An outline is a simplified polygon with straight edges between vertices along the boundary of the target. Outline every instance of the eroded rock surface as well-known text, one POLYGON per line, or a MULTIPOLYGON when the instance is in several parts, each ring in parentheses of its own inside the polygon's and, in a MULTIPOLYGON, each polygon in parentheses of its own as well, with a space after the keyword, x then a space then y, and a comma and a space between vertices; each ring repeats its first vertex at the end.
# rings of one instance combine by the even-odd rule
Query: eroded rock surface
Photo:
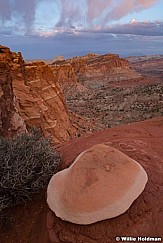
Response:
POLYGON ((91 224, 102 220, 116 217, 123 213, 130 207, 133 202, 143 191, 147 182, 147 175, 141 165, 120 151, 112 147, 102 144, 98 144, 80 153, 71 166, 67 169, 63 170, 52 176, 47 189, 47 202, 51 210, 59 217, 63 220, 78 224, 91 224))
POLYGON ((36 220, 32 230, 29 243, 35 243, 37 239, 40 243, 45 242, 52 242, 93 243, 99 243, 103 242, 110 243, 115 242, 115 236, 148 236, 163 237, 162 223, 163 213, 162 215, 163 201, 162 181, 163 163, 163 152, 162 148, 163 144, 163 118, 161 117, 142 122, 134 123, 130 125, 126 125, 110 129, 90 135, 85 138, 76 139, 71 142, 66 144, 60 149, 62 153, 64 161, 62 164, 61 169, 69 167, 72 163, 77 155, 83 151, 98 143, 104 142, 106 144, 118 149, 140 163, 145 169, 148 175, 148 182, 144 191, 134 202, 128 210, 123 214, 117 217, 99 222, 89 225, 78 225, 64 221, 59 218, 53 213, 45 208, 42 211, 39 218, 36 220))
POLYGON ((82 57, 76 57, 69 59, 61 61, 57 61, 52 64, 52 68, 55 75, 57 75, 58 80, 63 86, 67 83, 75 83, 77 82, 83 85, 87 88, 95 88, 101 86, 106 82, 125 80, 132 78, 137 78, 142 76, 133 70, 129 65, 128 61, 119 57, 119 55, 113 54, 99 55, 91 53, 82 57))
POLYGON ((77 57, 61 61, 56 61, 51 65, 55 76, 60 84, 65 95, 68 110, 77 113, 77 114, 88 118, 99 124, 97 128, 98 130, 122 124, 153 118, 152 117, 163 115, 163 85, 160 79, 153 75, 159 68, 160 72, 160 76, 162 67, 161 60, 155 60, 153 57, 153 64, 155 61, 155 65, 150 65, 142 64, 141 60, 139 65, 139 59, 133 65, 132 58, 129 58, 130 63, 125 59, 119 58, 118 55, 109 54, 103 55, 89 54, 83 57, 77 57), (143 68, 151 75, 145 76, 144 77, 143 68))
MULTIPOLYGON (((69 115, 66 106, 63 94, 59 84, 54 76, 50 67, 43 62, 25 63, 20 53, 11 52, 9 48, 0 46, 0 51, 1 71, 0 73, 1 83, 6 82, 8 86, 5 86, 5 94, 2 98, 1 106, 3 103, 2 112, 2 116, 7 117, 4 126, 10 126, 8 125, 11 116, 10 111, 14 106, 15 101, 18 112, 13 114, 18 114, 21 116, 14 115, 14 119, 15 129, 19 130, 20 124, 23 120, 28 127, 35 126, 41 128, 45 135, 51 135, 54 143, 60 143, 90 131, 90 129, 94 127, 93 123, 74 114, 69 115), (83 120, 80 128, 80 123, 76 120, 83 120), (8 105, 11 109, 5 109, 8 105), (4 102, 6 102, 6 106, 4 106, 4 102), (76 118, 73 121, 72 117, 76 118), (6 97, 11 96, 10 99, 6 97), (3 100, 7 99, 7 101, 3 100)), ((3 91, 1 87, 1 95, 3 91)))
POLYGON ((163 215, 162 211, 163 205, 162 177, 163 167, 163 118, 161 117, 145 121, 108 129, 88 136, 84 138, 73 139, 72 142, 67 142, 64 146, 60 148, 63 158, 63 162, 61 165, 60 170, 64 169, 70 166, 76 157, 83 151, 99 143, 104 143, 118 149, 140 163, 146 171, 148 175, 148 181, 145 189, 142 194, 138 197, 127 211, 123 214, 117 217, 99 222, 89 225, 78 225, 64 221, 57 217, 55 215, 47 206, 45 196, 43 195, 23 206, 13 209, 13 226, 10 231, 6 231, 0 232, 2 242, 9 243, 21 242, 26 243, 52 243, 57 242, 86 243, 100 243, 102 242, 111 243, 115 242, 115 236, 150 236, 163 237, 162 223, 163 215), (23 227, 23 231, 19 230, 23 227))
MULTIPOLYGON (((18 102, 13 90, 13 82, 11 70, 9 63, 11 62, 10 57, 11 53, 9 49, 0 45, 0 135, 3 136, 12 136, 16 134, 17 133, 26 131, 26 126, 23 119, 20 115, 20 114, 18 110, 18 102)), ((17 56, 13 56, 13 61, 15 61, 17 56)))

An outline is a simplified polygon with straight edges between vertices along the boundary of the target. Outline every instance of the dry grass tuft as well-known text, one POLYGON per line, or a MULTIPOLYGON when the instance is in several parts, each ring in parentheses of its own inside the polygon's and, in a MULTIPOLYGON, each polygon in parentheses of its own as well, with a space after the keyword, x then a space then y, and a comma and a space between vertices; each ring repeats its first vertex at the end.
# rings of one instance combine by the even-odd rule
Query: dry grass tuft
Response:
POLYGON ((29 133, 23 133, 16 136, 10 139, 6 138, 0 137, 0 222, 1 227, 2 225, 2 220, 4 217, 4 210, 9 207, 16 205, 21 204, 32 198, 32 195, 37 193, 47 185, 51 177, 57 170, 57 168, 61 160, 59 153, 50 146, 50 140, 46 138, 36 129, 32 129, 29 133))

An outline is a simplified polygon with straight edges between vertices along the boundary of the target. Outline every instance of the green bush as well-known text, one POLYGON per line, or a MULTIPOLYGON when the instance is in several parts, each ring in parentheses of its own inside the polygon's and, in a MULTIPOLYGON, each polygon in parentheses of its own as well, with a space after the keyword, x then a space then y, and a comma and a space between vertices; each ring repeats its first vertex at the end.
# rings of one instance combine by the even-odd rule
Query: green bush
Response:
POLYGON ((33 129, 28 133, 23 133, 16 136, 10 139, 6 138, 0 137, 0 215, 5 208, 20 204, 31 198, 33 194, 37 193, 48 184, 48 182, 51 177, 56 171, 59 164, 61 160, 59 153, 50 146, 50 140, 42 136, 42 134, 37 129, 33 129))

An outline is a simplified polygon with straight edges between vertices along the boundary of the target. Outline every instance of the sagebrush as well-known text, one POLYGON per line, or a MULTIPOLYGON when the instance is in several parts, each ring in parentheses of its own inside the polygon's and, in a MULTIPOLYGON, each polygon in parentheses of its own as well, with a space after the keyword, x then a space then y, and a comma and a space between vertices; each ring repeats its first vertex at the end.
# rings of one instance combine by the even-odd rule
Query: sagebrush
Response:
POLYGON ((46 138, 37 129, 33 129, 28 133, 23 133, 16 136, 10 139, 6 138, 0 137, 0 215, 5 208, 20 204, 31 198, 33 194, 37 193, 48 184, 48 182, 51 177, 56 171, 59 164, 61 160, 59 153, 50 146, 50 140, 46 138))

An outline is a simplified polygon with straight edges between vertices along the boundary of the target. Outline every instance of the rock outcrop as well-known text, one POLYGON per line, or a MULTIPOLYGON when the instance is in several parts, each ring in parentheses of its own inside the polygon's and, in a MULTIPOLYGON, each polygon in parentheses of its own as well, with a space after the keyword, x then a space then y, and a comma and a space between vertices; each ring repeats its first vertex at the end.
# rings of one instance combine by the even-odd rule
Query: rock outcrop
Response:
MULTIPOLYGON (((0 135, 3 136, 12 136, 16 134, 17 133, 26 131, 26 126, 23 119, 22 119, 18 110, 18 102, 16 97, 14 94, 13 88, 12 75, 10 66, 11 60, 11 54, 10 49, 2 46, 0 46, 0 135)), ((13 60, 15 61, 14 57, 13 60)))
MULTIPOLYGON (((10 51, 10 49, 2 46, 0 46, 1 74, 1 83, 5 82, 9 83, 8 90, 5 91, 5 96, 2 97, 3 103, 1 101, 1 105, 4 104, 4 99, 7 99, 6 104, 12 108, 14 106, 14 98, 16 101, 16 105, 18 112, 22 118, 21 121, 25 120, 24 121, 28 128, 34 126, 41 128, 45 135, 51 135, 54 143, 58 143, 69 140, 71 138, 79 135, 80 134, 85 133, 86 129, 80 129, 80 124, 77 128, 75 124, 73 126, 73 121, 69 117, 69 115, 67 111, 64 98, 63 93, 58 82, 55 77, 50 67, 43 62, 25 63, 20 53, 15 53, 10 51), (6 96, 11 96, 10 101, 6 96)), ((10 120, 10 111, 6 110, 3 105, 1 113, 8 112, 8 113, 2 115, 8 118, 7 119, 4 126, 8 126, 8 120, 10 120)), ((15 124, 18 119, 16 115, 14 116, 15 124)), ((84 123, 87 123, 86 119, 84 123)), ((18 126, 18 124, 14 126, 18 126)))
POLYGON ((24 206, 20 207, 14 211, 15 223, 11 232, 3 232, 1 238, 2 242, 19 242, 20 238, 24 242, 38 243, 61 242, 70 242, 74 243, 78 242, 85 243, 99 243, 103 242, 107 243, 111 243, 115 242, 115 237, 130 236, 136 237, 140 236, 153 237, 163 237, 162 222, 163 212, 162 214, 163 199, 162 176, 162 164, 163 152, 162 148, 163 144, 163 118, 161 117, 144 121, 109 129, 95 133, 84 138, 76 139, 66 143, 60 150, 63 157, 63 162, 60 169, 64 169, 70 166, 78 155, 85 150, 99 143, 104 143, 121 151, 140 163, 146 171, 148 175, 148 181, 142 194, 136 199, 128 210, 123 214, 117 217, 102 221, 89 225, 79 225, 64 221, 57 217, 46 205, 45 199, 38 198, 24 206), (24 228, 23 232, 18 230, 22 227, 24 228))
POLYGON ((162 68, 161 64, 162 60, 161 56, 156 59, 153 57, 152 61, 150 61, 150 65, 146 65, 149 61, 145 61, 146 57, 128 58, 132 65, 125 59, 121 58, 118 55, 110 54, 103 55, 89 54, 82 57, 76 57, 61 61, 56 61, 51 65, 54 73, 58 81, 61 85, 65 96, 68 110, 95 121, 96 123, 100 124, 96 129, 106 128, 132 122, 143 120, 162 115, 163 113, 162 97, 163 91, 163 83, 161 82, 162 68), (149 75, 144 76, 142 75, 149 73, 149 75), (142 71, 145 66, 145 72, 142 71))
POLYGON ((24 92, 21 92, 21 87, 17 84, 15 87, 15 92, 19 99, 21 110, 21 114, 24 118, 28 126, 32 126, 33 125, 41 127, 41 128, 46 135, 52 135, 55 139, 56 142, 61 142, 69 140, 71 137, 75 136, 76 130, 72 125, 69 118, 66 108, 63 94, 58 83, 55 79, 52 72, 51 68, 46 65, 42 62, 34 62, 36 63, 26 64, 25 67, 25 75, 26 79, 25 81, 28 88, 27 93, 32 96, 29 100, 29 97, 24 98, 24 92))
POLYGON ((44 192, 31 201, 17 208, 13 209, 13 224, 11 230, 0 231, 1 241, 6 243, 25 242, 35 243, 64 242, 99 243, 103 242, 110 243, 115 242, 115 236, 128 236, 139 237, 137 236, 163 237, 162 224, 162 219, 163 215, 162 210, 163 205, 162 172, 163 152, 162 148, 163 144, 163 117, 160 117, 144 121, 117 127, 98 132, 84 138, 77 138, 64 144, 60 149, 63 159, 60 170, 67 168, 71 165, 76 157, 85 150, 99 143, 104 143, 121 151, 140 163, 146 171, 148 175, 148 181, 144 191, 134 202, 128 210, 128 211, 118 217, 102 221, 89 225, 79 225, 64 221, 57 217, 47 206, 44 192), (23 227, 23 231, 19 230, 23 227))
POLYGON ((91 53, 87 55, 82 57, 76 57, 69 59, 61 61, 57 61, 52 64, 52 68, 54 73, 57 77, 64 89, 66 85, 71 83, 75 84, 76 82, 83 85, 88 88, 92 88, 95 89, 102 85, 107 81, 108 82, 122 80, 127 80, 133 78, 137 78, 141 76, 133 70, 129 65, 128 61, 119 57, 119 55, 113 54, 99 55, 91 53))
POLYGON ((98 144, 84 151, 80 154, 78 156, 69 168, 55 174, 50 181, 47 190, 47 202, 51 210, 59 217, 63 220, 78 224, 91 224, 103 220, 113 218, 122 214, 130 207, 133 202, 143 191, 147 182, 147 175, 141 165, 123 153, 109 146, 102 144, 98 144))

